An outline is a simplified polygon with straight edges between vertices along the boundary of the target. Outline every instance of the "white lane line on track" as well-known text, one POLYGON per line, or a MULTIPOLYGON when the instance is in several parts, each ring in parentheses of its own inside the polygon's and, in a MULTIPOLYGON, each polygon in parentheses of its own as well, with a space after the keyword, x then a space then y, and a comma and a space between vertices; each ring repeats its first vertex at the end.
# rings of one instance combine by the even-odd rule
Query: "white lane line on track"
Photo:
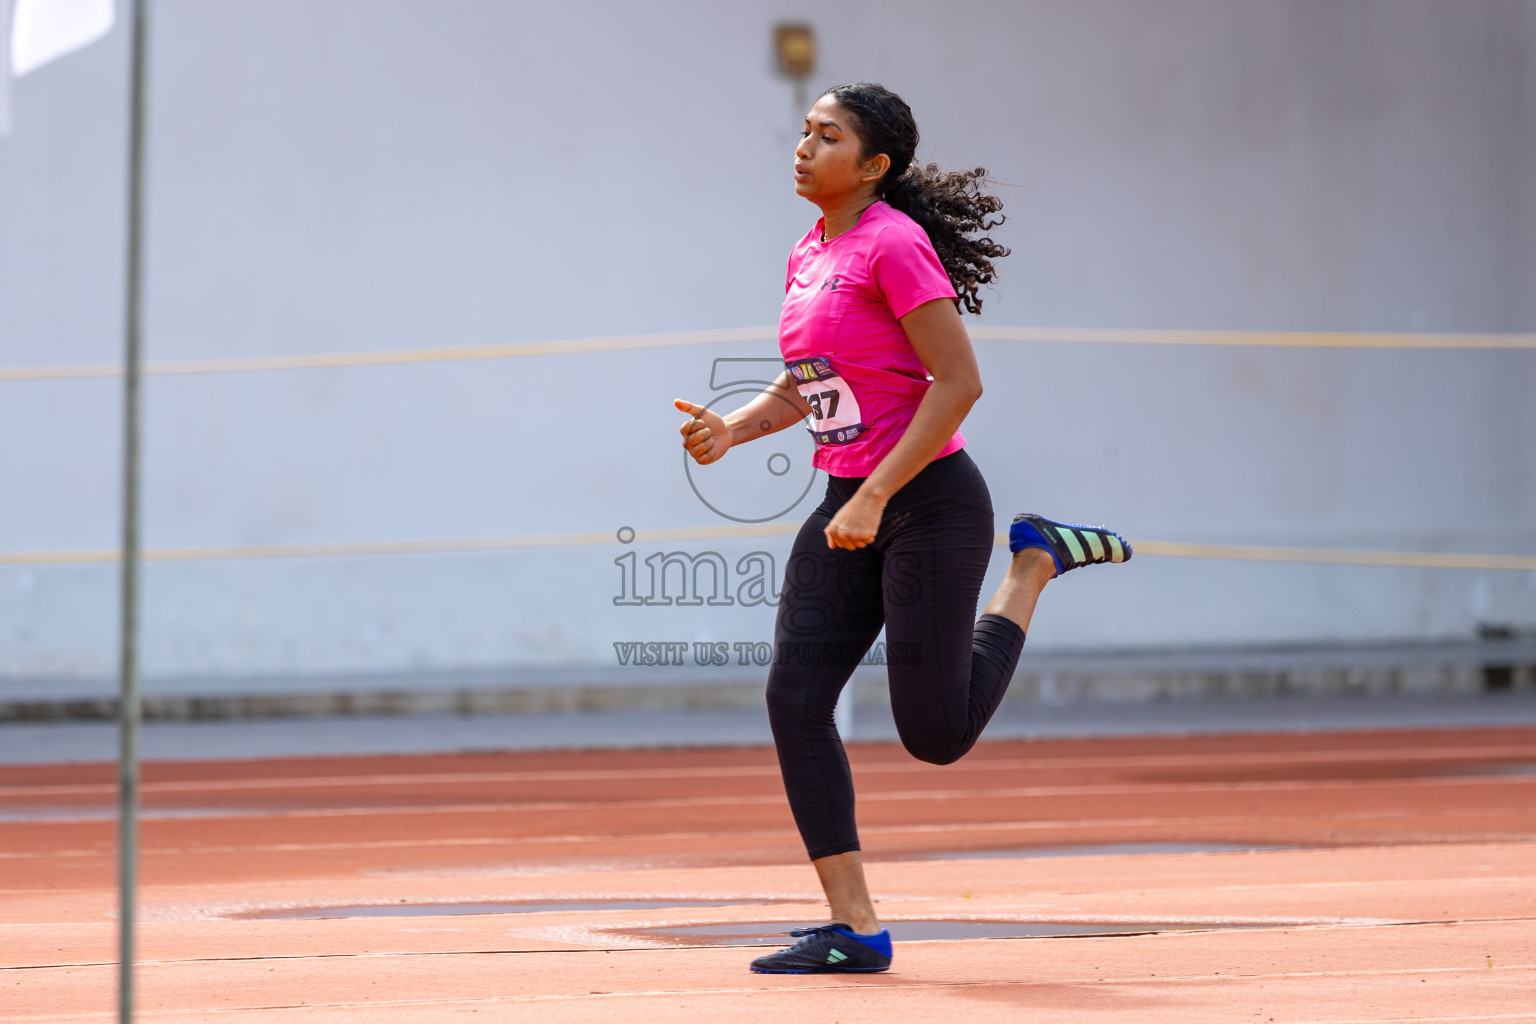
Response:
MULTIPOLYGON (((818 902, 823 898, 820 893, 794 890, 749 893, 700 890, 677 891, 674 887, 661 890, 584 890, 574 893, 561 890, 542 890, 518 893, 517 898, 551 900, 571 898, 591 899, 630 898, 730 899, 744 902, 781 901, 785 903, 818 902)), ((648 875, 652 868, 618 869, 607 866, 577 865, 552 871, 494 870, 487 872, 446 867, 440 870, 368 872, 369 879, 418 878, 512 877, 581 875, 595 871, 648 875)), ((1435 842, 1390 844, 1393 851, 1400 854, 1439 854, 1449 851, 1468 853, 1475 850, 1481 859, 1490 854, 1508 854, 1511 849, 1533 846, 1532 841, 1497 840, 1484 843, 1453 843, 1435 842)), ((1380 853, 1384 847, 1380 844, 1363 844, 1317 847, 1295 847, 1282 849, 1238 852, 1287 857, 1334 857, 1338 855, 1380 853)), ((1412 878, 1398 877, 1396 881, 1413 882, 1434 881, 1438 884, 1529 884, 1536 880, 1534 875, 1458 875, 1448 879, 1421 874, 1412 878)), ((1029 890, 1028 897, 1039 898, 1142 891, 1146 890, 1073 890, 1069 891, 1029 890)), ((197 891, 226 892, 229 884, 222 882, 180 883, 172 887, 158 887, 179 892, 197 891)), ((952 900, 949 896, 920 896, 909 893, 885 892, 878 898, 899 902, 942 902, 952 900)), ((0 897, 36 898, 42 891, 35 888, 0 889, 0 897)), ((1298 883, 1304 886, 1357 885, 1356 881, 1338 882, 1298 883)), ((1015 894, 972 897, 978 901, 1016 898, 1015 894)), ((1224 889, 1273 888, 1266 885, 1232 885, 1216 887, 1224 889)), ((476 900, 491 903, 503 899, 503 893, 476 900)), ((33 926, 0 921, 0 928, 33 926)), ((1125 854, 1085 854, 1077 856, 1121 856, 1125 854)), ((703 871, 736 870, 731 868, 707 868, 703 871)), ((59 927, 75 927, 71 923, 61 922, 59 927)), ((77 894, 95 892, 88 890, 72 890, 77 894)), ((282 901, 281 906, 297 905, 282 901)))
MULTIPOLYGON (((202 964, 324 961, 329 960, 412 959, 465 956, 561 956, 594 954, 760 949, 758 944, 665 945, 599 946, 571 949, 519 949, 515 948, 381 951, 166 958, 135 960, 137 967, 168 967, 202 964)), ((1526 917, 1435 920, 1262 918, 1230 916, 1220 918, 1208 917, 1188 920, 1214 924, 1213 928, 1169 930, 1155 933, 1163 937, 1199 939, 1221 923, 1267 922, 1271 927, 1257 930, 1304 928, 1311 931, 1346 929, 1408 929, 1421 927, 1525 925, 1536 923, 1536 918, 1526 917)), ((1080 920, 1087 923, 1153 923, 1178 921, 1177 917, 1146 915, 1137 916, 1037 915, 996 918, 1000 922, 1080 920)), ((995 937, 975 939, 896 940, 904 946, 951 945, 968 942, 1037 941, 1054 938, 1119 938, 1147 936, 1146 932, 1129 935, 995 937)), ((10 972, 118 967, 117 961, 83 961, 57 964, 19 964, 0 967, 0 972, 10 972)), ((1536 964, 1500 964, 1492 971, 1536 969, 1536 964)), ((891 919, 934 920, 931 916, 891 919)), ((944 920, 973 920, 952 915, 944 920)), ((1456 967, 1437 970, 1455 971, 1466 969, 1456 967)), ((1490 968, 1471 968, 1483 974, 1490 968)))
MULTIPOLYGON (((154 1017, 210 1017, 241 1013, 338 1009, 439 1008, 633 999, 708 997, 725 995, 798 996, 813 992, 854 991, 867 995, 894 990, 931 991, 947 990, 1057 988, 1066 983, 1082 986, 1223 985, 1270 981, 1461 975, 1469 976, 1536 971, 1536 963, 1490 968, 1436 967, 1348 971, 1278 972, 1265 974, 1153 976, 1012 981, 943 982, 903 981, 888 975, 868 975, 853 983, 835 981, 835 974, 798 977, 794 988, 766 982, 759 986, 573 993, 547 993, 524 995, 417 999, 318 1002, 154 1011, 154 1017)), ((1473 1015, 1314 1019, 1304 1024, 1394 1024, 1411 1021, 1426 1024, 1461 1024, 1465 1022, 1505 1022, 1536 1021, 1536 1011, 1473 1015)), ((7 1017, 13 1024, 110 1020, 106 1014, 49 1014, 7 1017)), ((663 955, 701 947, 683 947, 671 950, 624 950, 615 952, 663 955)), ((704 947, 740 954, 741 947, 704 947)), ((970 940, 984 942, 1040 940, 970 940)))
MULTIPOLYGON (((502 956, 506 955, 548 957, 620 953, 641 954, 648 953, 758 949, 761 945, 737 944, 713 944, 705 945, 627 946, 574 949, 505 949, 296 954, 137 960, 138 967, 171 967, 204 964, 304 962, 336 960, 412 959, 469 956, 502 956)), ((1493 966, 1397 968, 1332 971, 1280 972, 1268 974, 1224 974, 1102 979, 1107 983, 1134 983, 1145 980, 1190 981, 1375 976, 1392 976, 1423 973, 1471 973, 1480 974, 1536 970, 1536 963, 1493 966)), ((1036 942, 1055 938, 1086 939, 1114 939, 1146 936, 1148 932, 1135 935, 1005 937, 970 939, 897 940, 904 946, 952 945, 971 942, 1036 942)), ((1274 925, 1278 928, 1289 926, 1326 931, 1342 927, 1362 929, 1440 927, 1447 922, 1431 921, 1298 925, 1293 921, 1274 925)), ((116 960, 62 964, 5 967, 0 970, 12 971, 118 967, 116 960)), ((1155 933, 1162 937, 1200 938, 1214 929, 1200 932, 1177 930, 1155 933)), ((1500 920, 1493 923, 1530 923, 1530 918, 1500 920)), ((936 986, 987 984, 992 983, 940 983, 936 986)), ((1095 918, 1093 923, 1109 923, 1103 918, 1095 918)), ((1052 984, 1033 981, 1012 984, 1052 984)), ((628 993, 641 996, 647 992, 628 993)))
MULTIPOLYGON (((563 845, 596 842, 662 842, 671 843, 717 839, 798 839, 798 833, 788 828, 646 833, 628 832, 620 833, 493 837, 462 837, 322 843, 289 843, 219 846, 158 847, 146 844, 142 851, 145 857, 196 854, 492 846, 563 845)), ((1317 815, 1297 813, 1268 815, 1103 819, 1058 819, 1023 822, 951 823, 947 824, 867 826, 860 829, 866 835, 957 833, 1036 832, 1041 830, 1216 825, 1273 825, 1296 821, 1317 825, 1317 815)), ((1431 810, 1384 810, 1329 813, 1327 821, 1359 821, 1499 817, 1509 817, 1528 813, 1503 809, 1455 809, 1431 810)), ((96 849, 17 851, 0 851, 0 861, 45 858, 106 856, 115 849, 105 844, 96 849)), ((1536 833, 1516 837, 1506 835, 1469 839, 1463 841, 1525 841, 1536 838, 1536 833)))
POLYGON ((1392 1017, 1354 1018, 1342 1019, 1338 1018, 1318 1019, 1294 1022, 1291 1024, 1453 1024, 1453 1022, 1482 1022, 1493 1021, 1516 1022, 1536 1022, 1536 1013, 1521 1012, 1509 1014, 1483 1014, 1475 1015, 1392 1017))
MULTIPOLYGON (((1110 912, 1094 914, 1030 912, 1017 907, 1024 904, 1038 906, 1046 901, 1091 898, 1137 899, 1199 893, 1251 894, 1300 890, 1323 891, 1409 886, 1429 882, 1448 889, 1518 886, 1530 889, 1532 875, 1399 879, 1359 879, 1300 883, 1172 884, 1156 889, 1107 889, 1043 890, 966 898, 879 893, 878 899, 889 906, 910 908, 888 911, 887 920, 944 920, 1126 922, 1244 923, 1260 920, 1273 926, 1369 926, 1432 924, 1501 924, 1533 922, 1531 917, 1487 917, 1440 920, 1405 920, 1398 918, 1260 918, 1240 916, 1185 918, 1163 914, 1128 915, 1110 912)), ((163 902, 144 905, 144 919, 164 924, 224 920, 251 920, 250 914, 306 908, 337 909, 358 904, 340 901, 279 899, 209 902, 163 902)), ((501 893, 457 894, 448 899, 422 897, 421 903, 491 903, 582 898, 560 893, 501 893)), ((798 907, 823 906, 821 895, 797 894, 791 897, 741 898, 734 907, 754 906, 769 914, 789 914, 798 907)), ((509 920, 524 922, 548 916, 619 917, 636 913, 628 910, 518 912, 509 920)), ((0 932, 52 927, 77 930, 85 926, 78 922, 0 922, 0 932)), ((692 918, 707 916, 720 908, 682 908, 676 911, 692 918)), ((547 938, 519 930, 510 937, 547 938)), ((623 895, 591 894, 592 899, 619 899, 623 895)), ((692 923, 673 918, 654 924, 692 923)), ((584 944, 591 948, 604 947, 596 940, 584 944)))
MULTIPOLYGON (((358 952, 166 958, 134 961, 137 967, 171 967, 202 964, 378 959, 419 959, 436 957, 640 952, 650 950, 763 949, 762 944, 744 943, 677 944, 658 940, 631 945, 604 944, 630 937, 623 933, 652 928, 718 923, 704 920, 632 919, 604 924, 554 927, 533 925, 506 932, 506 939, 546 939, 579 943, 571 948, 407 950, 358 952)), ((1410 921, 1382 918, 1297 917, 1140 915, 1019 915, 962 916, 955 913, 881 918, 897 925, 909 921, 974 921, 1003 924, 1030 923, 1078 923, 1110 926, 1172 924, 1180 927, 1132 932, 1107 932, 1095 935, 994 937, 990 939, 1119 938, 1157 934, 1196 934, 1244 925, 1249 931, 1399 927, 1446 924, 1440 921, 1410 921)), ((51 964, 23 964, 0 966, 0 972, 44 971, 116 966, 113 960, 51 964)), ((903 946, 974 941, 965 939, 912 940, 894 939, 903 946)), ((769 916, 762 924, 790 924, 799 919, 786 916, 781 921, 769 916)), ((517 915, 536 918, 544 915, 517 915)))
POLYGON ((1453 1024, 1457 1022, 1478 1022, 1499 1021, 1516 1023, 1525 1022, 1536 1022, 1536 1013, 1523 1013, 1443 1016, 1435 1016, 1353 1018, 1344 1019, 1334 1018, 1292 1022, 1290 1024, 1453 1024))
MULTIPOLYGON (((870 792, 860 795, 859 802, 943 802, 953 804, 963 801, 1088 796, 1148 796, 1197 793, 1390 790, 1471 787, 1481 790, 1494 786, 1536 786, 1535 776, 1476 776, 1391 779, 1190 783, 1020 787, 1000 789, 960 789, 870 792)), ((220 809, 142 808, 141 821, 232 821, 282 819, 495 813, 545 813, 555 811, 581 811, 736 806, 773 806, 787 804, 782 794, 622 800, 499 802, 451 804, 402 804, 373 807, 333 807, 265 810, 258 808, 220 809)), ((100 813, 70 815, 67 809, 54 816, 27 816, 25 808, 9 812, 0 806, 0 829, 7 825, 70 826, 116 820, 116 808, 102 808, 100 813)), ((1499 808, 1508 813, 1520 813, 1520 809, 1499 808)))
MULTIPOLYGON (((1092 768, 1168 768, 1187 767, 1217 770, 1226 766, 1290 765, 1342 763, 1404 763, 1463 760, 1472 765, 1507 759, 1536 759, 1536 744, 1361 750, 1226 752, 1186 754, 977 759, 965 760, 943 767, 944 772, 975 771, 1082 770, 1092 768)), ((537 782, 688 779, 738 777, 779 777, 777 765, 729 765, 714 767, 612 769, 390 774, 178 780, 143 783, 143 793, 360 786, 438 785, 489 782, 537 782)), ((116 794, 115 783, 0 786, 0 796, 116 794)), ((855 774, 911 773, 935 770, 933 765, 907 760, 855 764, 855 774)))

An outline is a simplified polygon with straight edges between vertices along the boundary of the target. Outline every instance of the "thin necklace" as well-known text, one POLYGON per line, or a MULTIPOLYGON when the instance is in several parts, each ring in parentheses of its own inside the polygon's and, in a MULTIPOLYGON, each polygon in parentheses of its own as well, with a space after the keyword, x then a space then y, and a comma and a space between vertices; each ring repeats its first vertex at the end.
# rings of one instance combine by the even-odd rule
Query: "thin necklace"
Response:
MULTIPOLYGON (((856 227, 861 221, 863 213, 871 206, 875 204, 872 202, 862 210, 856 218, 853 226, 856 227)), ((826 235, 825 222, 823 219, 823 230, 821 233, 821 240, 822 244, 827 244, 831 241, 826 235)), ((877 196, 875 202, 881 201, 882 197, 877 196)), ((840 232, 838 237, 852 228, 851 227, 843 232, 840 232)))

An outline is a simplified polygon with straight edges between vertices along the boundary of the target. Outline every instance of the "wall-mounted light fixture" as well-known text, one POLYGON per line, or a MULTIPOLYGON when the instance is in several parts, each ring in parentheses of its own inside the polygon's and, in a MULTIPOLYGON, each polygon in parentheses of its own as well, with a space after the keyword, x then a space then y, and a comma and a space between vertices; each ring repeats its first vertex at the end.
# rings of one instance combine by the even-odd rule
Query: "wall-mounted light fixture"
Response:
POLYGON ((774 27, 775 52, 779 73, 790 78, 805 78, 814 73, 816 62, 816 43, 814 31, 810 25, 801 23, 780 23, 774 27))
POLYGON ((774 26, 773 34, 776 65, 779 74, 792 80, 795 84, 795 99, 798 108, 804 108, 806 101, 805 88, 807 80, 815 72, 817 52, 815 33, 808 23, 780 23, 774 26))

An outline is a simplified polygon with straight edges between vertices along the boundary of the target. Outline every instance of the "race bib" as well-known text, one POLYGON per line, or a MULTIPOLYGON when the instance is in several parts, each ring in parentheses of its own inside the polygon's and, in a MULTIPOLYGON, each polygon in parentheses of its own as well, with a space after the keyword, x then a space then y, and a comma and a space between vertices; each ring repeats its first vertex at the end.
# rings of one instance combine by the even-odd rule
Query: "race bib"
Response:
POLYGON ((798 390, 812 409, 812 426, 809 431, 819 445, 840 445, 850 443, 862 435, 865 431, 857 401, 850 387, 836 372, 826 357, 812 357, 808 359, 785 363, 798 390))

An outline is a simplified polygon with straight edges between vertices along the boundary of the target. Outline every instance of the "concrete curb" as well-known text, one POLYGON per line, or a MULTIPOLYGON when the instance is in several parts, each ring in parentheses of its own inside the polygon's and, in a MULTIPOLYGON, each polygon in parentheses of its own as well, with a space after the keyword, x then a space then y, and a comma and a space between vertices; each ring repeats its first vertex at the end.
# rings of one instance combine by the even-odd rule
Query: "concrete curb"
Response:
MULTIPOLYGON (((1135 702, 1230 698, 1361 696, 1447 697, 1536 690, 1536 640, 1433 644, 1029 655, 1011 683, 1008 703, 1135 702)), ((290 677, 259 679, 151 680, 144 685, 143 716, 146 721, 179 722, 318 717, 440 715, 523 715, 539 713, 648 710, 693 711, 762 707, 764 670, 724 675, 687 670, 643 676, 603 669, 563 669, 443 672, 417 675, 290 677)), ((116 720, 118 701, 108 680, 0 683, 0 723, 116 720)), ((866 666, 857 671, 852 682, 857 706, 889 704, 883 668, 866 666)))

